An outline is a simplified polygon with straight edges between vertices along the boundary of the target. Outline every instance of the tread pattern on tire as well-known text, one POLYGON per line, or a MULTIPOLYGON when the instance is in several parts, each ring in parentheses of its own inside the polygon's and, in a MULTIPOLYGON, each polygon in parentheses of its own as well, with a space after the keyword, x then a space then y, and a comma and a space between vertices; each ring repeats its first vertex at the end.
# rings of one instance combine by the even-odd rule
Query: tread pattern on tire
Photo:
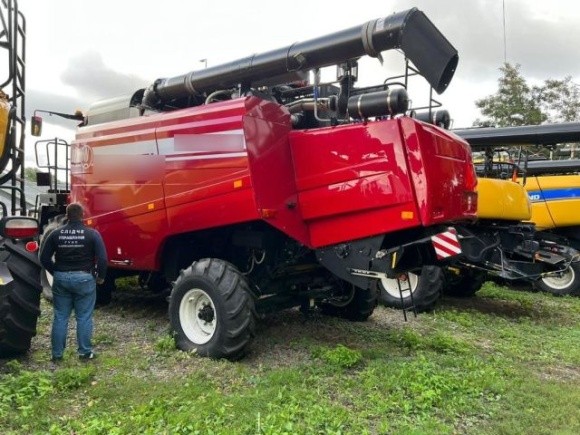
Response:
MULTIPOLYGON (((42 250, 44 241, 49 234, 64 223, 65 217, 64 215, 58 215, 48 220, 50 221, 44 226, 43 233, 40 239, 40 247, 39 252, 42 250)), ((41 274, 42 295, 47 301, 52 301, 52 290, 51 285, 48 280, 46 276, 47 272, 42 267, 41 274)))
POLYGON ((169 307, 169 316, 177 347, 187 351, 196 350, 199 355, 215 358, 226 358, 232 360, 242 358, 254 336, 255 326, 255 314, 254 303, 247 280, 233 265, 220 259, 206 258, 195 262, 187 268, 181 271, 173 287, 169 307), (213 337, 209 342, 199 345, 190 341, 186 336, 180 323, 179 310, 181 300, 188 290, 194 287, 202 288, 211 298, 216 308, 216 315, 218 319, 218 325, 213 337))
POLYGON ((555 289, 549 286, 546 282, 541 279, 535 282, 534 285, 535 287, 544 292, 550 293, 559 296, 569 295, 580 296, 580 262, 574 262, 576 263, 571 263, 570 267, 574 273, 574 279, 567 288, 559 289, 555 289))
POLYGON ((319 303, 319 308, 322 313, 326 315, 344 318, 353 321, 366 321, 373 313, 377 305, 378 301, 377 293, 375 289, 366 289, 354 288, 355 293, 351 302, 345 306, 339 306, 326 302, 319 303))
POLYGON ((30 253, 25 250, 23 244, 9 240, 0 241, 0 261, 5 262, 13 278, 11 283, 0 286, 0 357, 6 357, 24 353, 30 349, 32 339, 36 334, 37 321, 40 314, 40 296, 42 289, 40 282, 40 272, 41 268, 36 253, 30 253))
POLYGON ((473 270, 460 270, 460 276, 451 278, 446 281, 444 288, 444 293, 449 296, 466 298, 474 296, 481 288, 487 279, 487 274, 485 271, 473 270))
POLYGON ((440 267, 434 266, 423 266, 421 273, 418 277, 417 286, 413 294, 413 301, 410 296, 403 299, 389 295, 382 287, 381 283, 377 281, 380 302, 387 307, 399 309, 407 309, 412 308, 412 303, 414 303, 417 312, 424 312, 431 311, 439 299, 442 293, 444 278, 443 272, 440 267))

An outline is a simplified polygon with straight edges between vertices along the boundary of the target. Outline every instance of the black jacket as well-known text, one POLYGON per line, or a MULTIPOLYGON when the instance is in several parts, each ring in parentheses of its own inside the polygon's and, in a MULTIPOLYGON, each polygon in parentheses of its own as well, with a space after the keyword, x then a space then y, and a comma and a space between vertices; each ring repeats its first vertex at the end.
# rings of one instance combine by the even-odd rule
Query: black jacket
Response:
POLYGON ((105 247, 101 235, 95 230, 86 226, 81 221, 74 221, 67 224, 52 231, 45 240, 40 255, 40 261, 43 267, 51 274, 55 271, 86 271, 94 274, 96 264, 96 270, 97 278, 104 279, 106 274, 107 262, 107 256, 105 247))

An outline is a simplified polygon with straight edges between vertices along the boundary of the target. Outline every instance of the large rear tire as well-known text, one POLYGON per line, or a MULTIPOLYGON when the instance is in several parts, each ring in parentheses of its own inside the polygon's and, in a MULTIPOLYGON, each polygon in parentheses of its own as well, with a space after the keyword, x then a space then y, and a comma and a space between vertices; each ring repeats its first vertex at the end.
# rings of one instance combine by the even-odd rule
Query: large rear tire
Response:
POLYGON ((0 358, 9 357, 25 353, 30 349, 32 339, 36 334, 37 321, 40 314, 40 296, 42 289, 40 282, 40 274, 41 268, 36 253, 31 253, 25 250, 23 244, 9 240, 0 241, 0 261, 6 265, 12 277, 12 282, 0 285, 0 358))
POLYGON ((193 263, 190 267, 181 271, 172 289, 169 306, 170 321, 177 347, 186 351, 196 351, 199 355, 215 358, 239 359, 244 355, 255 333, 254 301, 246 278, 231 264, 219 259, 203 259, 193 263))
POLYGON ((575 295, 580 296, 580 262, 571 263, 571 265, 564 271, 554 275, 541 278, 535 282, 535 286, 542 291, 554 294, 559 296, 570 295, 575 295))
POLYGON ((405 278, 401 280, 385 278, 378 281, 379 299, 382 304, 388 307, 399 309, 409 309, 414 305, 417 312, 422 312, 429 311, 433 309, 441 294, 444 280, 443 272, 440 267, 434 266, 423 266, 421 270, 420 274, 408 273, 405 278), (401 292, 399 289, 399 283, 401 286, 401 292))
POLYGON ((374 311, 377 304, 377 293, 375 289, 364 289, 358 288, 349 282, 340 280, 335 286, 332 296, 322 300, 318 304, 319 309, 323 314, 331 316, 339 317, 354 321, 366 321, 374 311))

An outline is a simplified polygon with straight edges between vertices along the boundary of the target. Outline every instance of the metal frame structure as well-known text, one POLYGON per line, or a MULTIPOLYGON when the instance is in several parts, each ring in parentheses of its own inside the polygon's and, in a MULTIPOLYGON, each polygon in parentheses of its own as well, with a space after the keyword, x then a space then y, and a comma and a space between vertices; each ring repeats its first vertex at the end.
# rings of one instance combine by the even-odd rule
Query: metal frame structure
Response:
POLYGON ((16 0, 0 0, 0 49, 6 51, 8 62, 8 76, 0 79, 0 87, 8 96, 11 109, 8 130, 8 140, 2 156, 0 156, 0 188, 11 190, 11 214, 26 215, 26 200, 24 194, 25 127, 26 122, 25 115, 25 57, 26 23, 24 15, 19 11, 16 0))

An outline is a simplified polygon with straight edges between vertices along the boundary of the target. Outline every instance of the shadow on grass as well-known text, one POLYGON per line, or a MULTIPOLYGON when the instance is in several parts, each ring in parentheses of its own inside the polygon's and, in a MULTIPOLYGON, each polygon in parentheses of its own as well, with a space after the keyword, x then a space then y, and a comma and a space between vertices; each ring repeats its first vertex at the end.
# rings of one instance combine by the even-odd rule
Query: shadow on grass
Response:
POLYGON ((457 298, 446 296, 442 298, 438 306, 438 310, 447 310, 451 309, 465 311, 472 311, 487 315, 492 315, 511 320, 527 319, 543 323, 569 323, 572 317, 576 317, 572 310, 567 310, 568 303, 564 298, 548 294, 523 292, 519 290, 505 289, 504 293, 509 296, 504 297, 500 294, 482 292, 470 298, 457 298))
POLYGON ((96 309, 104 312, 108 312, 112 313, 129 311, 135 313, 145 314, 154 317, 163 316, 167 316, 168 304, 167 298, 168 294, 164 292, 160 293, 154 293, 138 288, 129 289, 123 288, 114 291, 112 295, 112 300, 109 304, 97 306, 96 309))
POLYGON ((523 305, 518 301, 510 301, 477 297, 469 298, 459 298, 445 297, 440 301, 439 308, 445 310, 449 309, 468 310, 476 311, 485 314, 491 314, 509 319, 530 318, 538 315, 535 309, 523 305))

